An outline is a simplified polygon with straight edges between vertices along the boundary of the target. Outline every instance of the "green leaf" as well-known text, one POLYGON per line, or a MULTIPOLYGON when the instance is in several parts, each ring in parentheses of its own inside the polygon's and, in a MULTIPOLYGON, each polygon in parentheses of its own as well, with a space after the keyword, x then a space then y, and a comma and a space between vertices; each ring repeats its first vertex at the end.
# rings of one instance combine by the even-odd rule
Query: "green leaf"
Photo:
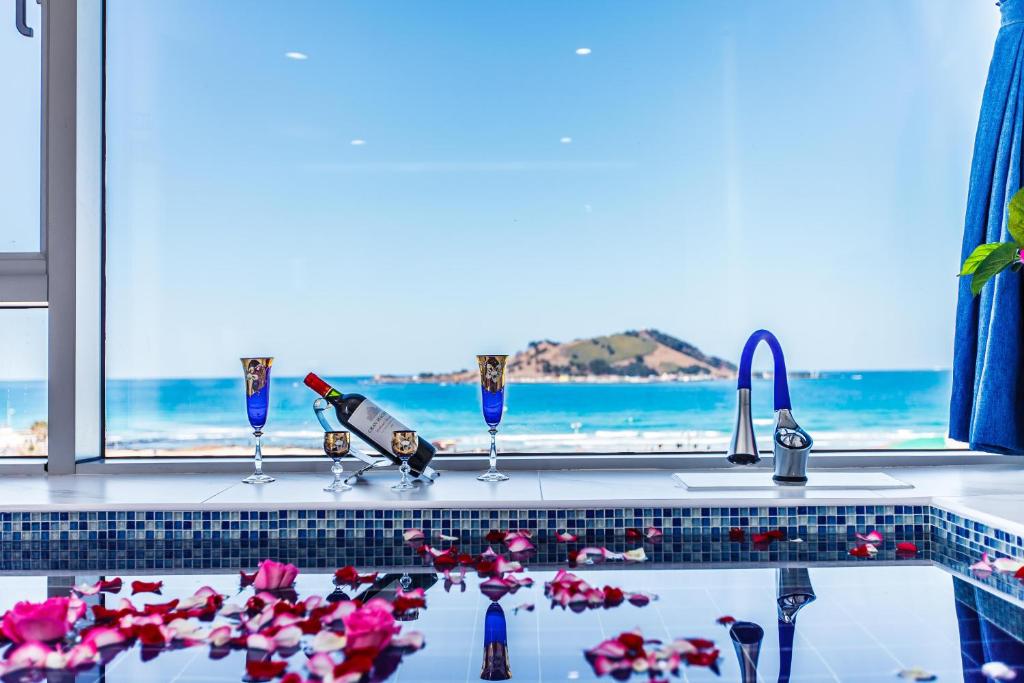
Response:
POLYGON ((1009 266, 1018 259, 1019 247, 1014 243, 1007 242, 1000 244, 983 259, 972 275, 971 288, 973 294, 977 295, 988 281, 997 274, 1009 266))
POLYGON ((1019 246, 1024 246, 1024 189, 1020 189, 1011 199, 1008 206, 1008 212, 1007 227, 1010 234, 1019 246))
POLYGON ((977 269, 981 262, 990 254, 1002 244, 1000 243, 986 243, 978 246, 965 261, 959 274, 961 276, 973 274, 977 269))

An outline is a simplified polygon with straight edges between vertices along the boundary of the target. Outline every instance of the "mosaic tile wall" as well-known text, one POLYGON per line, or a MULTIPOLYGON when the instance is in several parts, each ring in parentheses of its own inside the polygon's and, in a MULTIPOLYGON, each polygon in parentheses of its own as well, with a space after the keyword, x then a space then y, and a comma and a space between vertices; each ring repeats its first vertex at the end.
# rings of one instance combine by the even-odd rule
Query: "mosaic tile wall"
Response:
POLYGON ((7 541, 239 539, 399 539, 403 529, 420 528, 429 533, 475 538, 491 529, 531 529, 542 542, 562 529, 597 540, 622 536, 627 528, 659 527, 669 537, 687 540, 707 537, 713 541, 725 537, 731 527, 741 527, 749 533, 783 528, 789 537, 842 536, 872 528, 897 539, 926 537, 931 520, 928 506, 876 505, 844 506, 754 507, 691 507, 649 508, 472 510, 458 509, 415 510, 329 510, 216 511, 0 512, 0 540, 7 541))
POLYGON ((959 514, 934 506, 930 506, 930 523, 933 535, 937 540, 962 546, 970 552, 977 559, 985 552, 994 555, 1017 557, 1024 557, 1024 536, 1009 533, 986 524, 966 518, 959 514))

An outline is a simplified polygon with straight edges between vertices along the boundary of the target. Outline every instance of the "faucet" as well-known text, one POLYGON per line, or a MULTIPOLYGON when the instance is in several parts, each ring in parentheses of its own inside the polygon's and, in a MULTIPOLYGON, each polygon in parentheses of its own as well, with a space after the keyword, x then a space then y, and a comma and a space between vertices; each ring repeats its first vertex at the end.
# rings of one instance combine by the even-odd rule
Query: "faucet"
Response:
POLYGON ((728 452, 728 461, 735 465, 753 465, 760 461, 755 438, 751 408, 752 364, 754 352, 760 342, 767 343, 772 352, 774 360, 774 406, 776 421, 773 441, 774 467, 773 481, 782 485, 804 485, 807 481, 807 461, 814 441, 793 418, 784 356, 777 338, 769 331, 762 329, 754 332, 747 341, 742 352, 738 374, 737 393, 737 419, 728 452))

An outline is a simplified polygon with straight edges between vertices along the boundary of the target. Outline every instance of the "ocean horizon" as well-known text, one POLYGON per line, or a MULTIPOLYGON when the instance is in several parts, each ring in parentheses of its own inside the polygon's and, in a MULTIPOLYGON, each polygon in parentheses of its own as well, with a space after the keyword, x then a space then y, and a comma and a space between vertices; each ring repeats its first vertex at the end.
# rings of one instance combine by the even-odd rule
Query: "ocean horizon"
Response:
MULTIPOLYGON (((615 383, 512 383, 508 389, 505 415, 499 430, 499 446, 505 451, 624 451, 721 450, 726 447, 735 417, 735 380, 710 380, 693 382, 615 383)), ((812 378, 790 378, 795 417, 815 438, 816 448, 941 448, 955 445, 946 440, 951 373, 946 370, 820 372, 812 378)), ((182 453, 237 454, 251 447, 251 432, 246 419, 242 382, 239 378, 107 380, 106 387, 106 438, 108 453, 125 455, 182 453)), ((485 449, 488 439, 480 410, 478 385, 380 382, 367 376, 324 377, 343 393, 363 393, 448 452, 473 452, 485 449)), ((318 452, 322 431, 311 409, 316 395, 297 377, 273 377, 271 384, 271 404, 264 439, 268 452, 318 452)), ((33 423, 46 420, 45 385, 41 382, 0 382, 0 407, 5 417, 0 453, 29 432, 33 423)), ((773 415, 771 380, 755 379, 753 391, 754 419, 763 445, 769 443, 773 415)))

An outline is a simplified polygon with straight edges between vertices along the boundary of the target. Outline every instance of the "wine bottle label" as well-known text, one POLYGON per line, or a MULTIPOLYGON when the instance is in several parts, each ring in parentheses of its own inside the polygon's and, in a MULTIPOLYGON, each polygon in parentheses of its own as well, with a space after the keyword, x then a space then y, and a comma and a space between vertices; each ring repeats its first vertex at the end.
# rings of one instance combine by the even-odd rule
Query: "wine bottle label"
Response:
POLYGON ((394 431, 405 431, 410 429, 403 424, 369 399, 364 399, 349 418, 351 425, 371 439, 387 453, 391 453, 391 444, 394 431))

